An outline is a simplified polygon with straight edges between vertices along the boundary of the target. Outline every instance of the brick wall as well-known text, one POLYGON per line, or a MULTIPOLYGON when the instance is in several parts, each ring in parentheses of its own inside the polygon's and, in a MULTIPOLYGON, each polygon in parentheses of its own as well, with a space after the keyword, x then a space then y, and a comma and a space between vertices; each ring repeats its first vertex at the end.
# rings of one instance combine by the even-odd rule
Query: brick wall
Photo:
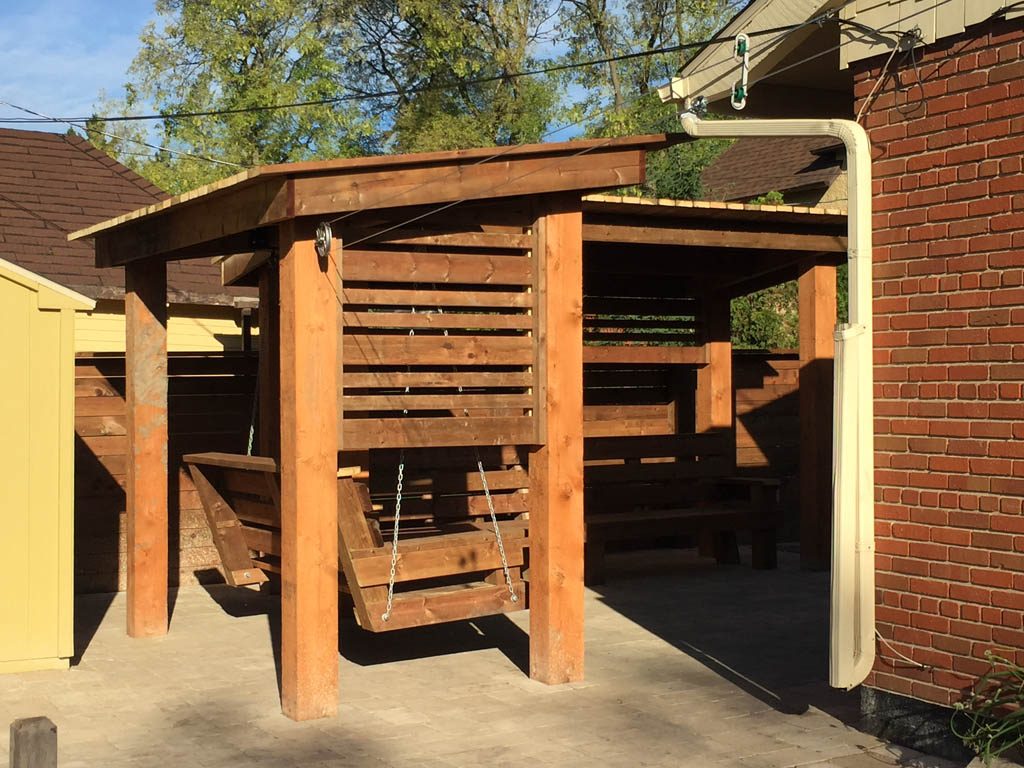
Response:
MULTIPOLYGON (((927 47, 917 59, 893 67, 900 80, 888 75, 862 121, 869 130, 874 152, 876 477, 878 628, 885 639, 869 686, 947 705, 988 668, 982 654, 992 648, 1024 662, 1024 399, 1024 177, 1021 158, 1024 153, 1024 22, 990 21, 927 47), (894 650, 932 668, 916 669, 896 658, 894 650)), ((858 109, 881 74, 885 56, 854 65, 858 109)))

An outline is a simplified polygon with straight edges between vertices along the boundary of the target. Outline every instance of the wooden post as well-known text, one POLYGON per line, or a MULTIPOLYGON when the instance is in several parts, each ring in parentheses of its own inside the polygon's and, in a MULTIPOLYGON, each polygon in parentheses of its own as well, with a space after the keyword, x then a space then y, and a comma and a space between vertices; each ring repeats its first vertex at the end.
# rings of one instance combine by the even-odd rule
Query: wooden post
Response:
POLYGON ((534 256, 537 260, 537 368, 542 446, 531 454, 529 464, 531 503, 530 526, 530 677, 550 685, 582 680, 584 659, 583 510, 582 217, 578 200, 566 202, 566 210, 541 216, 536 223, 534 256))
POLYGON ((10 725, 10 768, 57 768, 57 727, 48 717, 33 717, 15 720, 10 725))
POLYGON ((338 434, 336 350, 337 328, 335 269, 316 256, 311 223, 291 220, 280 225, 280 450, 282 538, 282 707, 285 715, 298 721, 335 715, 338 707, 338 554, 337 475, 338 434))
POLYGON ((833 384, 834 330, 836 322, 836 267, 810 259, 803 264, 799 280, 799 342, 800 364, 799 382, 800 452, 801 566, 806 569, 820 570, 828 568, 830 563, 832 503, 831 492, 832 438, 832 390, 833 384))
POLYGON ((697 370, 696 427, 698 432, 732 430, 734 425, 733 404, 730 300, 728 296, 712 296, 705 299, 703 316, 704 324, 704 344, 706 364, 697 370))
POLYGON ((279 354, 280 350, 278 269, 276 264, 269 263, 261 269, 259 279, 259 352, 258 379, 259 455, 277 459, 279 455, 280 424, 279 405, 280 392, 279 383, 279 354))
POLYGON ((168 622, 168 500, 167 343, 166 265, 160 259, 131 262, 125 269, 126 354, 126 390, 128 453, 127 476, 127 633, 133 637, 150 637, 166 634, 168 622))

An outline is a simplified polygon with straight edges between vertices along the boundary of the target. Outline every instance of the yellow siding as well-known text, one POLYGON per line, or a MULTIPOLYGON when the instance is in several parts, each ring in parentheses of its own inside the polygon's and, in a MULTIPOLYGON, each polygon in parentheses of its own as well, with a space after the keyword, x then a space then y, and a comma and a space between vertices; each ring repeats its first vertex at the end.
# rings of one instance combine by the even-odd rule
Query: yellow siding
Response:
POLYGON ((23 272, 7 272, 8 265, 0 262, 0 326, 5 330, 0 345, 5 374, 0 379, 0 517, 0 671, 62 667, 73 654, 73 542, 74 371, 73 344, 75 306, 86 306, 84 298, 55 292, 42 283, 33 285, 23 272))
MULTIPOLYGON (((168 330, 168 349, 173 352, 200 351, 234 351, 242 349, 241 320, 241 310, 237 308, 172 304, 169 309, 168 330)), ((125 346, 124 301, 100 300, 94 311, 79 315, 76 325, 75 352, 124 352, 125 346)))

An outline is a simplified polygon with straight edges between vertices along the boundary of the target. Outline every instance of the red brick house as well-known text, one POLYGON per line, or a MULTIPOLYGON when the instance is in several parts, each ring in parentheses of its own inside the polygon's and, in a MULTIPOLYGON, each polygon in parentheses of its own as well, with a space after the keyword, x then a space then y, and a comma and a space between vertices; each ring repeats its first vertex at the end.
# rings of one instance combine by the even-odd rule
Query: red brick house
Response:
MULTIPOLYGON (((870 134, 873 156, 876 546, 878 657, 861 698, 877 729, 898 738, 901 723, 920 732, 928 718, 948 732, 948 709, 989 667, 983 654, 991 649, 1024 663, 1024 174, 1024 6, 993 0, 924 3, 913 0, 853 0, 846 2, 754 0, 720 33, 724 35, 805 24, 790 35, 758 50, 758 37, 752 37, 750 86, 744 117, 857 118, 870 134)), ((663 95, 683 103, 704 95, 714 112, 730 113, 729 94, 737 73, 731 45, 709 46, 690 62, 663 95)))

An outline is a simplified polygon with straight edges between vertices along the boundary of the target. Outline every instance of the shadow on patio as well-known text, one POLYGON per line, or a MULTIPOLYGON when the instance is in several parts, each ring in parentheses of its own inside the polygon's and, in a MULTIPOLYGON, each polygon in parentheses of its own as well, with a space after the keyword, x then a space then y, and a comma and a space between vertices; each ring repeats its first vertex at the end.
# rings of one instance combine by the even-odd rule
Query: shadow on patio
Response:
POLYGON ((741 549, 744 565, 720 566, 699 557, 694 550, 665 550, 624 552, 609 556, 607 583, 594 587, 602 602, 769 706, 788 714, 802 714, 812 705, 849 724, 859 719, 859 696, 828 687, 828 573, 800 571, 798 555, 783 545, 779 552, 779 570, 754 572, 749 566, 749 549, 741 549))

